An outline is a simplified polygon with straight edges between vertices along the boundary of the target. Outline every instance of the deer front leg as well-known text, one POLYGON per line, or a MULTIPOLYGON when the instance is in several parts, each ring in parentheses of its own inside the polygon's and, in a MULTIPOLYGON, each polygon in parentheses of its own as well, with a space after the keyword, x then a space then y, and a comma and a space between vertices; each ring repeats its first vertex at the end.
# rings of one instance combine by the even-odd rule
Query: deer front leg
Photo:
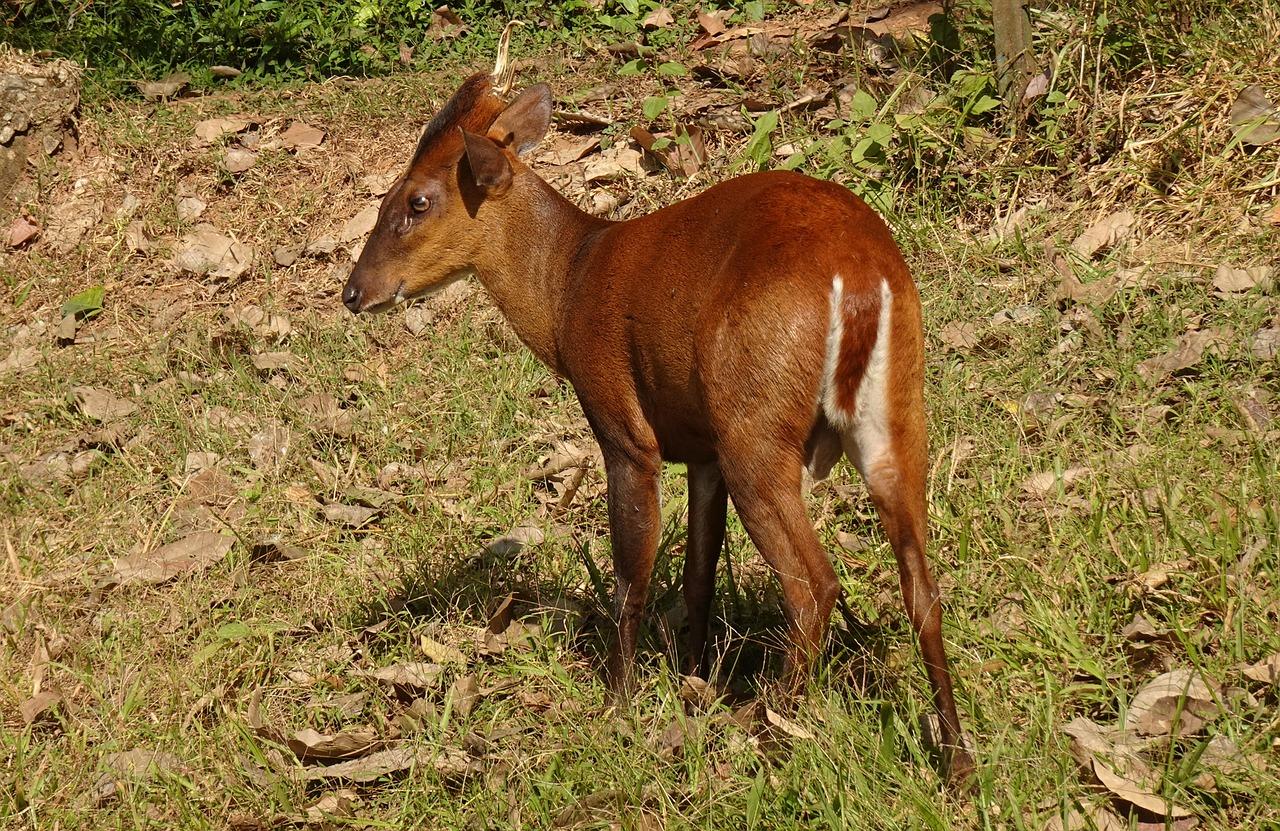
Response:
POLYGON ((660 460, 655 453, 651 456, 602 448, 604 452, 608 491, 607 497, 613 559, 617 584, 615 602, 617 639, 610 663, 610 685, 614 692, 624 697, 630 692, 638 629, 643 616, 661 528, 658 494, 660 460))

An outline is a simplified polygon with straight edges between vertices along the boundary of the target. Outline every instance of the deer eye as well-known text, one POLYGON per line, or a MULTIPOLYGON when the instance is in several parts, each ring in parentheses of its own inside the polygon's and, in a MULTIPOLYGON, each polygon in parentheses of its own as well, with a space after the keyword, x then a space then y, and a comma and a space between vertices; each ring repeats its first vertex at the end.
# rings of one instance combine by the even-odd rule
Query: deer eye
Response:
POLYGON ((430 200, 424 194, 416 194, 410 198, 409 202, 410 206, 414 211, 419 213, 427 211, 430 206, 430 200))

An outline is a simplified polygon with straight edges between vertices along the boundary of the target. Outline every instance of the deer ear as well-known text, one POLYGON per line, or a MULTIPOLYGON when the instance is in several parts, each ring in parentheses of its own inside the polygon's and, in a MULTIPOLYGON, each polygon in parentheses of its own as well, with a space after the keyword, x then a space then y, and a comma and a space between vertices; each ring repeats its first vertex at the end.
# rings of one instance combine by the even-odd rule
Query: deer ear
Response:
POLYGON ((463 136, 466 159, 475 183, 479 187, 488 191, 503 191, 510 183, 512 176, 511 164, 504 149, 500 147, 491 139, 459 128, 463 136))
POLYGON ((509 148, 518 155, 522 155, 534 147, 546 133, 551 118, 552 100, 550 88, 545 84, 538 84, 524 90, 497 118, 487 133, 488 137, 502 146, 509 148))

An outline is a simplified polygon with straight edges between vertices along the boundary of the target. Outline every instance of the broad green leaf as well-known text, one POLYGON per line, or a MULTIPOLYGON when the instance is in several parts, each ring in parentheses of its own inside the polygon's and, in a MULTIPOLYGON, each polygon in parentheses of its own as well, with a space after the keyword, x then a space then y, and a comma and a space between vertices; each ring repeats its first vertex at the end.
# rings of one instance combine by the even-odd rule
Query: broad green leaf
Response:
POLYGON ((881 122, 877 122, 868 126, 865 133, 866 138, 878 144, 883 145, 887 144, 893 133, 893 127, 889 124, 881 122))
POLYGON ((646 119, 653 120, 657 118, 667 107, 669 103, 669 99, 664 96, 653 96, 645 99, 642 105, 642 111, 646 119))
POLYGON ((856 119, 863 120, 871 118, 877 111, 878 106, 874 98, 864 90, 859 89, 854 95, 849 103, 849 111, 851 116, 856 119))
POLYGON ((746 156, 758 165, 762 167, 768 160, 772 151, 771 133, 778 127, 779 117, 777 110, 771 110, 761 115, 755 122, 755 129, 745 151, 746 156))
POLYGON ((62 316, 74 315, 83 319, 88 319, 101 312, 104 300, 104 286, 97 285, 71 297, 64 303, 61 309, 62 316))
POLYGON ((804 163, 806 159, 805 155, 799 152, 795 152, 788 156, 779 166, 782 170, 794 170, 804 163))
POLYGON ((660 75, 671 76, 684 76, 689 74, 687 67, 680 62, 664 62, 657 67, 657 70, 660 75))
POLYGON ((985 95, 984 95, 975 102, 970 111, 973 115, 979 115, 989 111, 1001 105, 1001 100, 985 95))

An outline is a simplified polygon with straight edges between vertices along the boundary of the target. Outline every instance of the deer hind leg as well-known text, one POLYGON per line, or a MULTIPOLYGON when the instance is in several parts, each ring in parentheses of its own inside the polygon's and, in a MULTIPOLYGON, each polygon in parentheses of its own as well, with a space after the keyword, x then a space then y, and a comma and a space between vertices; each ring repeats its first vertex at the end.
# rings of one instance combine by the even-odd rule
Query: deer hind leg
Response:
POLYGON ((840 427, 846 454, 864 478, 895 555, 907 614, 918 640, 932 690, 933 701, 940 724, 944 765, 952 782, 963 782, 972 773, 973 763, 964 746, 941 630, 941 598, 925 557, 927 514, 926 490, 927 452, 923 398, 923 372, 919 340, 911 337, 893 337, 891 324, 895 305, 887 284, 883 282, 876 334, 868 352, 853 411, 828 414, 840 427))
POLYGON ((796 453, 753 443, 750 447, 723 447, 721 462, 730 496, 747 532, 780 581, 789 629, 785 673, 788 685, 794 687, 803 682, 811 661, 823 644, 830 616, 840 590, 836 574, 807 516, 802 491, 802 461, 796 453))
POLYGON ((688 617, 688 637, 684 668, 687 673, 705 676, 708 669, 707 642, 710 611, 714 595, 717 565, 724 545, 727 509, 727 492, 719 466, 714 462, 688 465, 689 520, 688 541, 683 576, 683 589, 688 617))

